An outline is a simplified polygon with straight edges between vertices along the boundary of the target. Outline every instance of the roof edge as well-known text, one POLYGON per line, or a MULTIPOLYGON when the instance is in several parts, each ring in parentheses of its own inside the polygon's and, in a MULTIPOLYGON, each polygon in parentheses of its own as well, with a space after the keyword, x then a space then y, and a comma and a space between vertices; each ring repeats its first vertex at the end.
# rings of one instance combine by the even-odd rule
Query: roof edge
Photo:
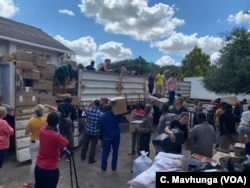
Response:
POLYGON ((2 36, 0 36, 0 39, 3 39, 8 40, 13 42, 22 43, 20 44, 25 44, 37 47, 46 49, 51 50, 58 52, 67 53, 74 55, 76 55, 74 51, 69 51, 56 48, 50 47, 43 45, 41 45, 25 41, 21 40, 8 37, 2 36))

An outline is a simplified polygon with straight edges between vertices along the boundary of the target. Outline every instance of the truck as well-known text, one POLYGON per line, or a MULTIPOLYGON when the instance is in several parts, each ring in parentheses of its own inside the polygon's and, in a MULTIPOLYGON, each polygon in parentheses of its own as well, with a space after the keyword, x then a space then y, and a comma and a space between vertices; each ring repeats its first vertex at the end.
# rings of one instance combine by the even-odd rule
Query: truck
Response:
MULTIPOLYGON (((52 79, 55 68, 55 65, 49 64, 37 57, 31 56, 30 61, 14 60, 10 60, 0 61, 0 105, 7 106, 8 114, 5 120, 14 128, 15 133, 11 140, 11 147, 16 155, 16 161, 19 163, 24 162, 30 159, 29 145, 30 141, 30 135, 25 135, 25 129, 29 119, 34 113, 34 107, 38 104, 48 104, 57 106, 56 99, 57 101, 58 96, 52 96, 52 79)), ((72 104, 76 106, 79 109, 83 109, 95 99, 99 99, 102 97, 106 97, 110 99, 118 97, 124 99, 128 108, 134 105, 138 102, 145 104, 147 101, 148 93, 146 76, 135 76, 127 75, 121 76, 117 73, 83 70, 79 70, 78 74, 77 89, 77 94, 72 96, 72 104)), ((190 95, 190 82, 179 82, 179 92, 181 92, 183 96, 188 98, 190 95)), ((74 145, 78 147, 79 139, 78 121, 75 122, 74 139, 74 145)), ((48 114, 49 110, 47 109, 44 113, 48 114)))

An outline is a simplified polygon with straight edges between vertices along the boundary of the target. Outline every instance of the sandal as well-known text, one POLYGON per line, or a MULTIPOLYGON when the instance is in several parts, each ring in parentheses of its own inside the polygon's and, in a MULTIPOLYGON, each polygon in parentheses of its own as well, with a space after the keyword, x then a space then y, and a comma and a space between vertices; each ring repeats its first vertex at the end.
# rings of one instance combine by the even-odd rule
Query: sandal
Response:
POLYGON ((33 183, 29 182, 25 182, 23 185, 23 187, 33 187, 33 183))

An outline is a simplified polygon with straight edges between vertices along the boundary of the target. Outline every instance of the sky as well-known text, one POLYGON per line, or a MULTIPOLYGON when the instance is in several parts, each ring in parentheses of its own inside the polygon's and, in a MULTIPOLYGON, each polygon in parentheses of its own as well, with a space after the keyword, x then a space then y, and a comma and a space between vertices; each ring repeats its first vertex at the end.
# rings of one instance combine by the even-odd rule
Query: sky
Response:
POLYGON ((160 66, 171 65, 175 65, 180 66, 183 58, 196 46, 211 57, 211 61, 214 63, 219 56, 219 52, 223 38, 223 33, 230 32, 235 27, 242 27, 249 28, 250 20, 250 0, 53 0, 0 0, 0 16, 19 22, 39 28, 72 50, 77 54, 72 58, 78 63, 89 64, 92 59, 98 64, 102 62, 106 58, 110 58, 112 62, 128 59, 134 59, 140 56, 148 62, 154 63, 160 66))

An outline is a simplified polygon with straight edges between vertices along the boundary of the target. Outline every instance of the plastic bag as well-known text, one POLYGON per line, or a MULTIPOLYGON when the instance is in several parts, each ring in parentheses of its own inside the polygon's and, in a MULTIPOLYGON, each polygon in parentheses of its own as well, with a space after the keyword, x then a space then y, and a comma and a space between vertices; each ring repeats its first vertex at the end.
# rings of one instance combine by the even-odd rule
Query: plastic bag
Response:
POLYGON ((148 152, 142 151, 141 150, 141 155, 134 160, 133 165, 133 178, 134 178, 146 170, 150 167, 152 163, 152 159, 147 156, 148 152))

